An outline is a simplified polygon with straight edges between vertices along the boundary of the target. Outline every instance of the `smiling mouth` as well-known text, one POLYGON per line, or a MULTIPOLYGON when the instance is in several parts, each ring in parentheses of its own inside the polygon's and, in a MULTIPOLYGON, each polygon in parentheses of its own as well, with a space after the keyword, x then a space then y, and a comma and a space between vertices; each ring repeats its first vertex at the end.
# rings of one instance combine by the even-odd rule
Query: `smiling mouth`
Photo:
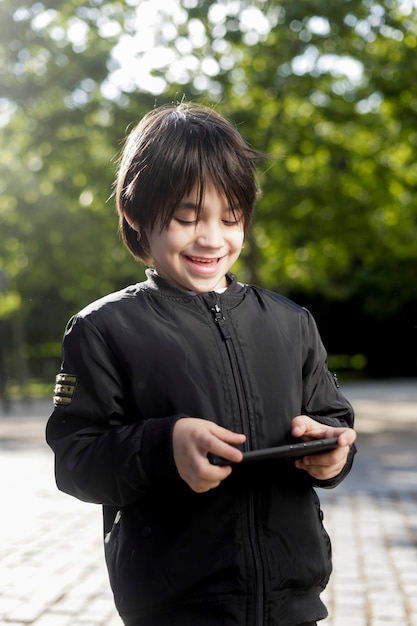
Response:
POLYGON ((220 261, 221 257, 209 258, 204 258, 187 256, 187 257, 191 262, 199 264, 207 265, 211 265, 216 264, 220 261))

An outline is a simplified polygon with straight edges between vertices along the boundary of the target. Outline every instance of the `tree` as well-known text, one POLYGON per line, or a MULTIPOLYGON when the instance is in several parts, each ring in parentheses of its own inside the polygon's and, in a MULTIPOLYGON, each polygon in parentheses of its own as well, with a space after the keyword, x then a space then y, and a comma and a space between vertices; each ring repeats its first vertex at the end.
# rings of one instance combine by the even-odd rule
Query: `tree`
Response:
MULTIPOLYGON (((10 334, 19 340, 12 340, 8 369, 16 376, 22 368, 12 357, 21 351, 20 342, 28 346, 27 357, 36 357, 31 369, 38 372, 46 357, 53 357, 55 369, 65 322, 71 314, 99 295, 137 279, 138 270, 118 241, 114 203, 110 199, 118 149, 132 116, 124 114, 123 97, 116 101, 103 97, 113 47, 117 39, 117 24, 128 15, 127 7, 122 14, 120 3, 72 1, 61 3, 58 11, 53 2, 23 2, 18 4, 5 0, 0 4, 1 68, 0 94, 2 151, 0 159, 2 193, 0 197, 0 269, 2 278, 0 315, 10 334), (113 123, 117 111, 118 126, 113 123)), ((143 94, 140 113, 148 109, 154 100, 143 94)))
MULTIPOLYGON (((214 101, 237 122, 248 140, 268 155, 261 181, 263 193, 246 261, 247 277, 318 305, 318 297, 334 303, 348 339, 347 350, 357 348, 356 334, 364 349, 373 352, 373 372, 409 371, 416 366, 415 350, 406 354, 402 346, 415 342, 417 237, 416 171, 416 89, 412 77, 416 73, 417 10, 411 2, 356 0, 341 3, 309 2, 189 2, 184 0, 183 7, 190 7, 180 35, 188 38, 192 27, 200 31, 200 46, 193 53, 201 59, 211 59, 214 68, 209 81, 205 75, 207 99, 214 101), (354 304, 356 327, 349 332, 352 309, 347 303, 354 304)), ((196 93, 204 78, 203 63, 188 91, 196 93)), ((345 343, 340 337, 333 337, 335 347, 345 343)), ((328 315, 322 315, 324 324, 330 321, 328 315)), ((171 68, 164 75, 170 80, 171 68)))
MULTIPOLYGON (((69 315, 95 297, 140 278, 141 270, 128 256, 117 239, 114 204, 110 197, 118 149, 128 127, 154 106, 183 98, 211 104, 236 122, 245 138, 267 156, 259 172, 262 192, 251 236, 238 271, 243 278, 259 282, 314 306, 333 351, 367 351, 381 362, 381 333, 392 333, 391 359, 400 361, 397 344, 410 343, 415 323, 417 234, 416 179, 416 97, 414 83, 417 31, 416 8, 404 0, 347 0, 343 2, 272 0, 181 0, 171 18, 162 12, 155 43, 162 56, 158 57, 154 93, 138 88, 135 76, 149 56, 147 49, 134 50, 137 45, 137 12, 156 3, 94 0, 65 0, 60 3, 3 0, 0 4, 0 130, 3 149, 0 159, 0 226, 1 318, 11 320, 19 316, 30 347, 57 354, 62 328, 69 315), (130 80, 121 82, 116 53, 123 46, 129 50, 130 80), (339 335, 328 321, 336 313, 344 332, 339 335), (352 318, 362 331, 352 328, 352 318)), ((415 368, 414 354, 405 367, 415 368)))
MULTIPOLYGON (((94 298, 136 277, 137 271, 118 241, 114 203, 110 199, 118 149, 132 115, 124 116, 123 99, 115 101, 103 96, 119 23, 128 16, 127 7, 122 14, 120 3, 94 2, 85 3, 76 0, 62 3, 58 11, 53 2, 1 2, 0 7, 1 62, 0 101, 2 112, 1 137, 2 141, 0 215, 1 224, 0 269, 4 278, 0 308, 0 317, 25 330, 22 340, 32 346, 32 353, 57 356, 64 324, 69 315, 94 298), (117 111, 118 125, 113 124, 117 111)), ((152 97, 143 95, 142 113, 151 105, 152 97)))

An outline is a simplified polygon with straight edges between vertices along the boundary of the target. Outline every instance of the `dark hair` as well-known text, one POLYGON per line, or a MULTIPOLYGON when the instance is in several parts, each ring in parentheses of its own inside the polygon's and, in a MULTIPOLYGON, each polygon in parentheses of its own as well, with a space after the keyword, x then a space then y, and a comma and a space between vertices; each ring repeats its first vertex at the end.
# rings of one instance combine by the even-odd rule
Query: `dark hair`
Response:
POLYGON ((116 180, 116 203, 119 216, 119 227, 123 241, 134 257, 148 263, 152 261, 147 235, 156 225, 162 230, 168 226, 182 199, 197 185, 198 200, 197 219, 207 182, 211 180, 220 193, 224 193, 232 209, 238 211, 242 216, 245 236, 248 230, 257 192, 255 176, 255 162, 260 155, 247 144, 233 124, 208 107, 183 103, 175 106, 156 108, 147 114, 128 136, 120 158, 118 174, 116 180), (128 222, 137 224, 140 231, 140 239, 128 222))

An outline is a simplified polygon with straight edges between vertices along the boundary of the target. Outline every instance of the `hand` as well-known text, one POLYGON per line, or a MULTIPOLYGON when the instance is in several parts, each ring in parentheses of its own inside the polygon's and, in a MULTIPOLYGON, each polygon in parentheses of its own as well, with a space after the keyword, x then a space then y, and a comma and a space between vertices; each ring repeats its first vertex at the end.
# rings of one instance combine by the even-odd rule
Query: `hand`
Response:
POLYGON ((314 455, 310 455, 296 461, 295 464, 297 468, 305 470, 314 478, 321 480, 325 480, 330 479, 338 475, 343 469, 346 463, 350 448, 356 439, 356 433, 352 428, 344 427, 333 427, 322 424, 305 415, 295 417, 292 421, 292 436, 299 437, 303 440, 322 439, 333 437, 338 437, 338 447, 331 451, 314 455))
POLYGON ((229 476, 232 470, 231 466, 218 467, 211 464, 206 457, 208 452, 221 456, 233 462, 240 462, 243 454, 235 446, 241 444, 245 441, 245 435, 232 432, 210 421, 198 418, 186 417, 175 422, 172 436, 174 460, 179 474, 184 481, 197 493, 205 492, 218 486, 223 480, 229 476))

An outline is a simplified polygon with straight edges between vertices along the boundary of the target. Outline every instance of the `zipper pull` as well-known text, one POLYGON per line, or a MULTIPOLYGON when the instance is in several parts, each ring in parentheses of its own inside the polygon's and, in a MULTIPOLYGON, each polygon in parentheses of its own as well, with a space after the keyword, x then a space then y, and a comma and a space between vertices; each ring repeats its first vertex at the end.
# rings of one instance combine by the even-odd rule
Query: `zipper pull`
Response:
POLYGON ((225 319, 217 302, 211 309, 211 310, 213 314, 215 323, 220 324, 221 324, 221 322, 225 320, 225 319))
POLYGON ((224 340, 230 339, 230 335, 227 331, 227 327, 225 318, 218 303, 217 303, 210 308, 214 318, 214 321, 217 325, 219 329, 224 340))

